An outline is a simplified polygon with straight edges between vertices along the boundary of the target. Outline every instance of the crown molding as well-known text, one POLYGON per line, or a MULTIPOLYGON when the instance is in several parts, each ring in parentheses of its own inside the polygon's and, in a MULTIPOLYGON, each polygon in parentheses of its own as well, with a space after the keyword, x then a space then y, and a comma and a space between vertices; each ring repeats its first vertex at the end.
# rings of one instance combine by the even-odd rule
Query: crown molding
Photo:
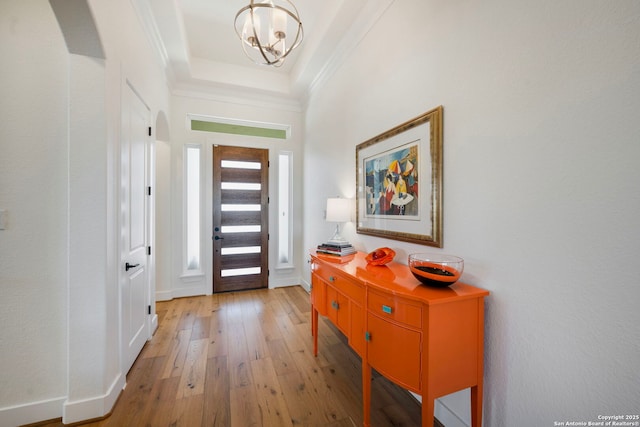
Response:
POLYGON ((130 0, 133 7, 147 37, 160 62, 160 64, 165 70, 171 67, 168 53, 160 34, 158 27, 149 4, 147 0, 130 0))

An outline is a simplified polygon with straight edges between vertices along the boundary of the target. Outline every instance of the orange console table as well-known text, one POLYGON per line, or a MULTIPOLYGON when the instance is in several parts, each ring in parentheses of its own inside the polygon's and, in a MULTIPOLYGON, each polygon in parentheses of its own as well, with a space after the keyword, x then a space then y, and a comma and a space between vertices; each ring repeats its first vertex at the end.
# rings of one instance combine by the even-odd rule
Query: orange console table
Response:
POLYGON ((362 357, 364 427, 370 427, 371 367, 400 386, 422 395, 422 426, 433 426, 435 399, 466 388, 471 388, 471 415, 473 427, 481 427, 482 419, 484 324, 484 297, 490 295, 488 291, 458 282, 447 288, 427 287, 414 278, 407 266, 393 262, 383 266, 368 266, 363 253, 342 257, 327 256, 311 252, 312 288, 311 294, 312 314, 312 333, 314 341, 314 355, 318 353, 318 314, 328 317, 347 338, 350 346, 362 357))

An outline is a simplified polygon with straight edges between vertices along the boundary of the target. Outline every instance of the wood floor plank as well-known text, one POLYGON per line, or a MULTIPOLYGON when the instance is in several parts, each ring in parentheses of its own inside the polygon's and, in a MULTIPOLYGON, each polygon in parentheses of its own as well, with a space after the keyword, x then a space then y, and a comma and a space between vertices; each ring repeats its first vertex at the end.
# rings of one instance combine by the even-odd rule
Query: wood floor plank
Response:
MULTIPOLYGON (((316 402, 315 405, 320 409, 314 413, 320 416, 320 420, 324 423, 337 420, 346 417, 349 412, 345 409, 344 402, 345 396, 340 396, 336 394, 326 376, 326 371, 318 363, 318 359, 313 356, 312 352, 305 350, 292 353, 292 355, 303 385, 312 395, 316 402)), ((345 399, 351 402, 354 397, 350 396, 345 399)))
POLYGON ((237 292, 230 293, 220 294, 221 302, 225 306, 227 319, 230 323, 237 322, 242 322, 242 309, 241 304, 242 302, 237 292))
POLYGON ((150 400, 147 405, 144 418, 146 425, 153 426, 168 426, 173 413, 173 409, 180 379, 179 377, 171 377, 173 378, 160 379, 155 383, 151 393, 150 400))
POLYGON ((335 402, 326 400, 321 397, 323 388, 315 384, 296 370, 279 377, 282 388, 292 419, 293 425, 323 425, 332 423, 342 417, 346 417, 347 413, 343 409, 342 405, 336 405, 335 402))
POLYGON ((230 386, 230 377, 227 365, 227 360, 226 356, 218 356, 216 357, 208 358, 207 363, 204 396, 204 406, 202 422, 202 426, 215 427, 227 427, 231 425, 230 386))
POLYGON ((177 323, 182 315, 182 309, 185 299, 178 299, 170 302, 166 301, 158 302, 157 305, 164 314, 162 321, 159 321, 157 329, 152 340, 148 342, 143 349, 141 356, 145 358, 150 357, 165 356, 169 354, 175 333, 177 323))
POLYGON ((356 425, 354 421, 349 417, 350 418, 343 419, 326 425, 326 427, 356 427, 356 425))
POLYGON ((191 329, 200 308, 200 300, 199 296, 194 298, 182 298, 184 306, 178 324, 177 329, 191 329))
POLYGON ((255 388, 248 386, 244 386, 242 387, 233 387, 230 391, 230 404, 231 422, 230 427, 267 427, 267 425, 263 424, 260 412, 260 409, 257 403, 257 398, 255 388))
POLYGON ((204 393, 204 386, 207 361, 207 357, 208 339, 202 339, 200 340, 190 341, 182 373, 179 387, 176 395, 176 399, 184 398, 195 395, 200 395, 204 393))
POLYGON ((342 342, 346 342, 341 339, 341 333, 325 318, 320 316, 318 323, 318 349, 319 353, 330 357, 330 353, 325 350, 333 346, 342 342))
POLYGON ((202 317, 209 317, 215 308, 219 307, 217 295, 213 295, 211 296, 201 296, 202 303, 201 304, 197 316, 202 317))
POLYGON ((274 310, 272 305, 265 305, 264 310, 258 314, 258 318, 260 322, 260 326, 265 339, 268 342, 272 340, 282 340, 283 336, 279 327, 277 319, 278 313, 274 310))
POLYGON ((259 318, 255 310, 252 308, 243 314, 245 320, 243 323, 247 345, 248 352, 250 360, 254 360, 269 357, 269 351, 265 337, 260 324, 259 318))
POLYGON ((209 339, 208 357, 212 357, 227 356, 228 350, 227 335, 228 335, 225 310, 220 307, 214 307, 210 316, 209 339))
POLYGON ((195 317, 194 323, 192 329, 191 340, 196 340, 200 339, 209 338, 210 334, 211 316, 201 316, 199 315, 195 317))
POLYGON ((298 286, 283 288, 285 290, 286 294, 296 308, 300 313, 310 313, 311 309, 310 302, 310 296, 303 288, 298 286))
POLYGON ((269 353, 275 369, 278 376, 297 371, 297 368, 293 359, 283 339, 274 340, 268 341, 267 345, 269 349, 269 353))
POLYGON ((190 329, 173 330, 173 337, 170 342, 171 346, 161 378, 167 378, 175 376, 181 377, 189 345, 191 333, 190 329))
POLYGON ((227 339, 228 343, 228 364, 230 372, 231 384, 231 388, 244 387, 250 385, 252 381, 249 363, 250 361, 249 352, 247 344, 246 337, 242 323, 235 322, 229 324, 227 339))
POLYGON ((308 323, 309 317, 299 310, 297 305, 294 302, 292 298, 295 297, 295 293, 287 291, 287 288, 278 288, 281 289, 281 298, 280 300, 284 310, 289 317, 292 323, 296 325, 302 323, 308 323))
POLYGON ((267 426, 273 426, 292 427, 291 417, 283 395, 282 388, 270 358, 262 358, 251 361, 251 367, 255 388, 261 415, 262 425, 267 426))
POLYGON ((203 393, 198 395, 192 395, 176 400, 173 410, 171 420, 168 426, 175 427, 189 427, 201 425, 204 405, 204 397, 203 393))
POLYGON ((288 347, 290 352, 294 352, 303 350, 306 348, 306 344, 302 338, 297 332, 296 326, 292 322, 288 315, 284 314, 276 317, 276 322, 279 329, 288 347))
MULTIPOLYGON (((318 354, 316 357, 316 361, 318 365, 323 367, 335 364, 336 362, 330 350, 333 346, 342 342, 336 335, 338 333, 337 329, 330 328, 326 326, 327 320, 323 318, 319 318, 318 339, 318 354)), ((306 348, 312 355, 313 349, 313 339, 309 330, 307 332, 304 326, 299 331, 304 338, 303 341, 307 344, 306 348)))
POLYGON ((278 315, 284 315, 285 311, 281 300, 281 296, 282 288, 271 289, 273 292, 269 292, 266 297, 266 304, 268 308, 278 315))

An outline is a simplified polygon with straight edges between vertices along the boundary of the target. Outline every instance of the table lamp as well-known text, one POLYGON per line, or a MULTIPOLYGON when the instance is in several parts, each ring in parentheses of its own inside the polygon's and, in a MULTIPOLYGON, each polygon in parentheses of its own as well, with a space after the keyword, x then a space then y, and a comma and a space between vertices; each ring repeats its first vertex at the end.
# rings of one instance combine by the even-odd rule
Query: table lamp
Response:
POLYGON ((351 205, 349 199, 339 198, 328 198, 326 208, 326 221, 331 222, 337 222, 334 236, 327 243, 338 245, 348 245, 349 243, 340 235, 340 223, 345 222, 349 222, 351 219, 351 205))

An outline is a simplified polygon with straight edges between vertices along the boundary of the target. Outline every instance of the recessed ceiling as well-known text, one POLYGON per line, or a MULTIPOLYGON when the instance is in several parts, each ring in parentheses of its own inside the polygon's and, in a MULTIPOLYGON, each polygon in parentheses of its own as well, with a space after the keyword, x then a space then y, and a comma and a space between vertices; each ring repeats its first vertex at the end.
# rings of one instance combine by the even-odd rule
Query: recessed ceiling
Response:
POLYGON ((248 4, 249 0, 132 0, 154 45, 163 59, 173 90, 195 91, 256 97, 273 97, 301 104, 308 95, 311 87, 325 75, 336 69, 350 49, 354 47, 393 0, 292 0, 298 10, 304 29, 304 42, 287 57, 285 64, 279 68, 255 64, 245 56, 234 28, 234 19, 237 11, 248 4))

